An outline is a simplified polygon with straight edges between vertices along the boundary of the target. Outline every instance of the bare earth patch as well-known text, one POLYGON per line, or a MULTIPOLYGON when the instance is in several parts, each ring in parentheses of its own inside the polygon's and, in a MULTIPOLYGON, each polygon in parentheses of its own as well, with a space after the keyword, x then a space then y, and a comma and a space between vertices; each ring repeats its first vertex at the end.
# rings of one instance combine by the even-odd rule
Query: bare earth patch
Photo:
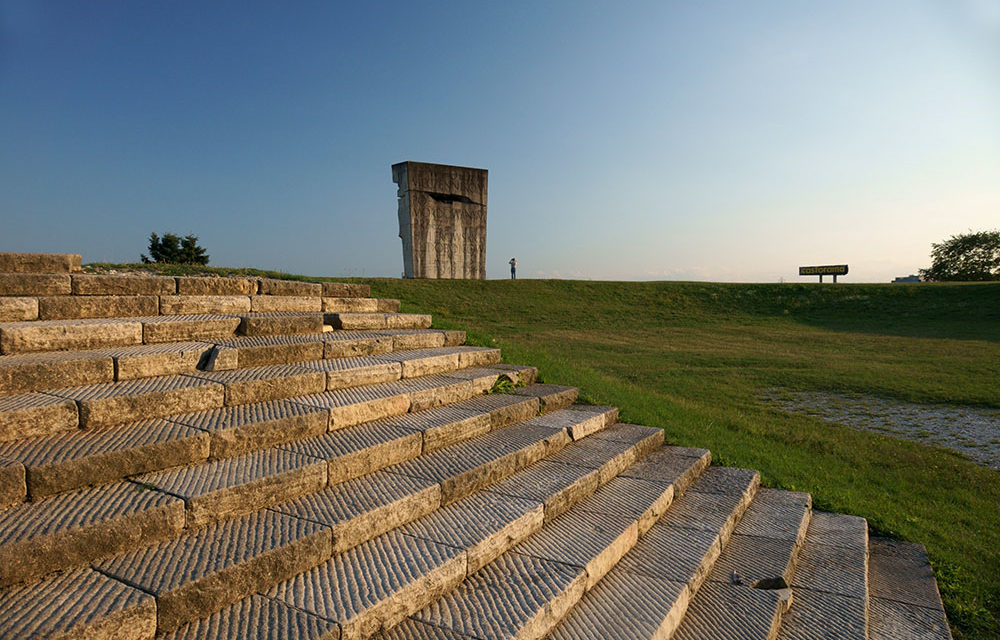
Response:
POLYGON ((852 427, 948 448, 963 454, 981 465, 1000 470, 1000 410, 964 405, 919 404, 886 399, 864 394, 843 394, 828 392, 807 392, 784 389, 769 389, 763 397, 786 412, 810 415, 828 422, 835 422, 852 427))

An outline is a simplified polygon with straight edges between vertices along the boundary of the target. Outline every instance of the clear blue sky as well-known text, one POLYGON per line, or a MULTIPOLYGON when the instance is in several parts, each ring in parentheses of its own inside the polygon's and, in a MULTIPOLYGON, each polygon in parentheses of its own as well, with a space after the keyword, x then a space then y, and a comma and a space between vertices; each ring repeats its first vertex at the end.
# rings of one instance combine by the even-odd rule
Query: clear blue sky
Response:
POLYGON ((85 261, 135 261, 152 231, 197 234, 218 266, 259 266, 315 275, 399 276, 402 266, 390 165, 405 159, 489 168, 488 275, 504 278, 508 258, 517 256, 522 277, 796 281, 798 264, 850 263, 850 281, 884 281, 928 265, 930 245, 953 234, 1000 226, 1000 0, 935 0, 554 2, 64 2, 0 0, 0 251, 81 251, 85 261))

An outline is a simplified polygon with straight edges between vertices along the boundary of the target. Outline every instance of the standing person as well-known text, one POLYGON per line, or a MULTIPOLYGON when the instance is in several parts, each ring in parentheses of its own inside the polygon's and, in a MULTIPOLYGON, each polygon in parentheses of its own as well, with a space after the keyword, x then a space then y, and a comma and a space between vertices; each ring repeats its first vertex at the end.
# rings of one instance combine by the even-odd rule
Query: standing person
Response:
POLYGON ((511 274, 511 279, 514 280, 516 279, 516 268, 517 262, 516 258, 512 257, 509 262, 511 274))

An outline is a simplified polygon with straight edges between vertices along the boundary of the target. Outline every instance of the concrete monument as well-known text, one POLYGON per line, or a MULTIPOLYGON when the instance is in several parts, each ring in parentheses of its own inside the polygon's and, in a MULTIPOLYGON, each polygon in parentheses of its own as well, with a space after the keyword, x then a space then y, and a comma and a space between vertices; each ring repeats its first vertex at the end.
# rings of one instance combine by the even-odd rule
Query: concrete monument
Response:
POLYGON ((399 231, 403 250, 404 278, 441 278, 484 279, 486 250, 487 170, 482 169, 414 162, 402 162, 392 166, 393 182, 397 184, 399 231))

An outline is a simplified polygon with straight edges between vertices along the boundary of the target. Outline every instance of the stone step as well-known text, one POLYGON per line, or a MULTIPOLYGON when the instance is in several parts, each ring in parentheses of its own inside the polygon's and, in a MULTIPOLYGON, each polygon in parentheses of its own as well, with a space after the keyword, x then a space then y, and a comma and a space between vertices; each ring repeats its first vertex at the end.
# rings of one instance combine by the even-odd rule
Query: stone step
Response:
POLYGON ((777 638, 789 640, 821 636, 831 627, 836 628, 840 638, 853 638, 864 639, 869 637, 868 624, 869 591, 868 586, 868 523, 862 518, 840 514, 813 512, 803 544, 799 554, 792 584, 793 598, 791 607, 784 616, 777 638))
POLYGON ((873 640, 905 640, 913 638, 940 640, 951 640, 951 634, 931 566, 925 549, 922 545, 883 538, 869 538, 869 637, 873 640))
POLYGON ((0 273, 7 274, 39 273, 44 274, 67 274, 81 271, 81 256, 77 254, 0 252, 0 273))
POLYGON ((159 315, 134 314, 130 317, 118 317, 0 322, 0 354, 6 355, 38 352, 83 350, 171 342, 222 340, 240 335, 261 336, 323 333, 325 325, 352 330, 385 330, 428 329, 432 321, 429 315, 389 313, 351 314, 299 312, 249 312, 249 301, 246 310, 239 304, 228 310, 177 304, 170 308, 171 313, 159 315))
POLYGON ((385 354, 394 351, 445 347, 449 339, 464 341, 464 334, 449 337, 449 332, 434 330, 384 330, 380 331, 347 331, 277 336, 240 337, 204 342, 173 342, 81 351, 41 352, 0 356, 0 396, 34 391, 183 373, 206 369, 213 350, 225 350, 230 357, 236 356, 232 368, 243 368, 335 358, 385 354))
MULTIPOLYGON (((693 596, 706 580, 747 506, 759 483, 759 477, 755 472, 711 466, 681 494, 664 514, 598 584, 586 593, 551 633, 553 640, 669 638, 680 623, 693 596)), ((665 449, 673 455, 657 453, 640 463, 636 473, 651 483, 673 478, 681 485, 691 482, 693 471, 707 462, 708 453, 685 449, 665 449), (655 469, 662 469, 663 479, 655 479, 655 469)))
POLYGON ((26 503, 0 511, 0 588, 41 577, 54 571, 82 565, 98 558, 144 547, 161 540, 176 537, 185 527, 184 501, 127 481, 116 484, 52 497, 37 503, 26 503))

